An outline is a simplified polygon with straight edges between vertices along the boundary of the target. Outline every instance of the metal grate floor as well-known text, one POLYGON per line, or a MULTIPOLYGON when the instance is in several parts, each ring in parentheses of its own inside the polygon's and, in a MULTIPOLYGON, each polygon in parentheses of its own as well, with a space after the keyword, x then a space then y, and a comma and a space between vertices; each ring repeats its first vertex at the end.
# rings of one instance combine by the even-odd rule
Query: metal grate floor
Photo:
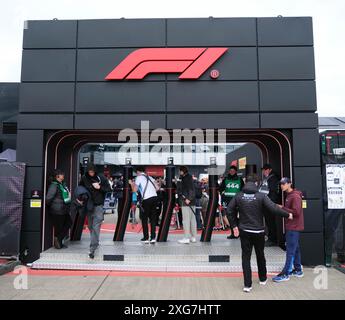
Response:
MULTIPOLYGON (((126 234, 125 242, 112 242, 113 234, 101 234, 101 240, 100 247, 96 252, 95 259, 92 260, 88 258, 89 239, 89 234, 83 234, 83 239, 79 242, 70 242, 68 248, 59 250, 53 248, 41 253, 40 258, 32 264, 32 268, 37 269, 91 270, 137 271, 194 272, 238 272, 242 271, 241 264, 241 249, 239 240, 228 240, 224 234, 214 234, 210 243, 199 242, 187 245, 180 244, 176 241, 182 238, 182 235, 170 234, 167 242, 147 245, 140 242, 141 234, 126 234), (230 262, 209 262, 210 256, 215 256, 221 259, 230 256, 230 262), (105 255, 109 257, 114 257, 113 261, 107 261, 103 259, 105 255)), ((267 247, 265 251, 268 272, 280 272, 285 262, 285 252, 281 249, 277 247, 267 247)), ((252 261, 252 267, 253 271, 257 271, 255 252, 253 252, 252 261)))

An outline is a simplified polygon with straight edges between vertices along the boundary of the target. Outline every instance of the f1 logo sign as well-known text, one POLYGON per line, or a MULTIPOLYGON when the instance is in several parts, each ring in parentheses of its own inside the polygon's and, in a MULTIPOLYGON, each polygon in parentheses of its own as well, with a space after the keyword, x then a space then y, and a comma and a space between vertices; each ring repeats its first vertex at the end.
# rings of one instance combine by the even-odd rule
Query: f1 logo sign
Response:
POLYGON ((146 48, 136 50, 131 53, 105 77, 106 80, 124 80, 122 79, 135 80, 142 79, 147 75, 151 73, 181 73, 178 79, 197 79, 229 49, 225 48, 146 48))

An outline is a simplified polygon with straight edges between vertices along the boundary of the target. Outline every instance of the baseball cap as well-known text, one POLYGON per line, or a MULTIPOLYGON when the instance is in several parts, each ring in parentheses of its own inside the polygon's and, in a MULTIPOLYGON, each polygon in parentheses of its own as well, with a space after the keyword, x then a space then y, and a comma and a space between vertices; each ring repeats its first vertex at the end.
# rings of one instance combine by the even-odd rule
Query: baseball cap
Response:
POLYGON ((284 177, 280 180, 280 184, 291 184, 292 183, 290 178, 286 177, 284 177))

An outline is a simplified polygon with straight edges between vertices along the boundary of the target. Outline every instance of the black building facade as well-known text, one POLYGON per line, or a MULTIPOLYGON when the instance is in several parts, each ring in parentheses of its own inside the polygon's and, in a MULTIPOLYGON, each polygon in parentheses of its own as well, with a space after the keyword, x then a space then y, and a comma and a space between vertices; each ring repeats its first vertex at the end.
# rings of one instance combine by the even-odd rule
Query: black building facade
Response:
POLYGON ((17 139, 17 160, 27 163, 27 172, 23 222, 21 241, 22 260, 30 262, 38 258, 41 251, 51 246, 51 226, 45 214, 44 199, 42 208, 30 208, 31 190, 41 190, 45 193, 47 185, 47 174, 55 167, 62 167, 67 173, 67 180, 72 188, 77 182, 77 156, 79 148, 87 142, 113 142, 120 129, 127 128, 140 129, 140 120, 150 120, 150 129, 217 128, 227 129, 228 142, 253 142, 261 149, 265 161, 271 162, 275 169, 282 175, 292 176, 297 188, 306 192, 305 227, 301 240, 304 264, 313 265, 324 263, 322 192, 318 123, 316 101, 312 19, 308 17, 291 18, 215 18, 181 19, 141 19, 49 21, 28 21, 24 34, 17 139), (197 80, 180 80, 177 74, 153 73, 140 80, 107 81, 104 77, 130 53, 140 48, 199 48, 225 47, 229 49, 197 80), (217 70, 220 76, 215 79, 210 77, 210 70, 217 70))

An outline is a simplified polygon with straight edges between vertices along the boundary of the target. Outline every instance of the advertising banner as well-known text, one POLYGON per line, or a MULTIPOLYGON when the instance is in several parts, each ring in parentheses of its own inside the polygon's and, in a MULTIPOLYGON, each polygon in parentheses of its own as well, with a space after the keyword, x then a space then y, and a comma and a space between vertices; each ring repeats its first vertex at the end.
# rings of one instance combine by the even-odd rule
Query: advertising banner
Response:
POLYGON ((328 202, 328 209, 345 209, 345 164, 326 164, 326 183, 328 202))

